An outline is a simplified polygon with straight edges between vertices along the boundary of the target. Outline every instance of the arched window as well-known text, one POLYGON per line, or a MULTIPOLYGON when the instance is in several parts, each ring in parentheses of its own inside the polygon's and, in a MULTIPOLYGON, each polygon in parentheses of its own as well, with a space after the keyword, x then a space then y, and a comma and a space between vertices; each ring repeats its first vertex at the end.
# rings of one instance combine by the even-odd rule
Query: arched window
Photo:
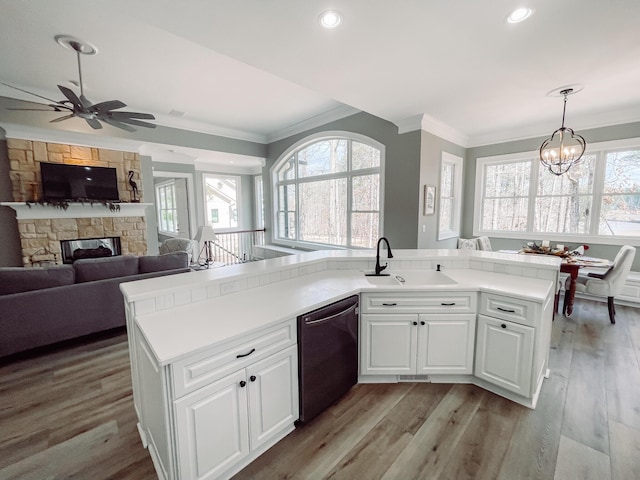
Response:
POLYGON ((274 237, 278 242, 295 245, 325 245, 362 248, 374 248, 382 227, 382 216, 379 208, 382 203, 382 176, 384 161, 384 146, 368 138, 351 134, 337 134, 324 132, 321 136, 309 137, 295 145, 282 156, 272 169, 274 200, 274 237))

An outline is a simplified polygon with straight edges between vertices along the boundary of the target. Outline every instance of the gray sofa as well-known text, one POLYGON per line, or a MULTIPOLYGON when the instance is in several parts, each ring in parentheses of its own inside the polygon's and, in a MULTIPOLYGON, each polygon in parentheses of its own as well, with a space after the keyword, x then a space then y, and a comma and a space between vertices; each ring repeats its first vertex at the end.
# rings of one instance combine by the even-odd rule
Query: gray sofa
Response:
POLYGON ((125 326, 125 316, 123 296, 119 288, 119 283, 172 274, 188 272, 188 255, 184 252, 177 252, 166 255, 150 256, 119 256, 76 260, 73 264, 38 268, 0 267, 0 357, 102 331, 125 326))

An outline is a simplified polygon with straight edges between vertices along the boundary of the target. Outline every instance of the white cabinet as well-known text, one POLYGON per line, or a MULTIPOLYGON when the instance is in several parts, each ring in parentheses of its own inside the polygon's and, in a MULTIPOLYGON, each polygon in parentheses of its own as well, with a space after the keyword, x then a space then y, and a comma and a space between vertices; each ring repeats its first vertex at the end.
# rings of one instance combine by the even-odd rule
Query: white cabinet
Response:
POLYGON ((475 314, 423 314, 419 315, 417 350, 417 374, 471 374, 473 370, 473 360, 476 318, 475 314))
POLYGON ((476 345, 475 376, 501 388, 527 398, 532 398, 534 404, 547 369, 549 342, 553 305, 551 293, 543 304, 522 299, 491 293, 481 293, 480 300, 476 345))
POLYGON ((360 374, 365 375, 375 374, 382 375, 415 374, 417 361, 416 350, 418 315, 402 314, 393 315, 389 314, 362 314, 361 318, 360 363, 360 374))
POLYGON ((247 388, 239 388, 239 382, 245 382, 245 371, 240 371, 211 384, 182 399, 175 402, 176 429, 178 452, 179 478, 190 479, 199 479, 216 478, 249 454, 249 422, 247 406, 247 388))
POLYGON ((451 313, 455 312, 474 312, 476 304, 474 293, 458 292, 439 292, 435 295, 429 293, 419 292, 415 294, 408 293, 380 294, 363 294, 362 303, 364 312, 361 316, 360 363, 360 375, 456 374, 470 374, 473 370, 473 360, 475 325, 475 313, 451 313))
POLYGON ((502 320, 480 315, 478 321, 475 375, 492 383, 522 396, 529 397, 531 393, 531 385, 535 329, 506 320, 502 320))
POLYGON ((298 418, 298 369, 295 319, 291 319, 261 330, 250 332, 240 338, 223 342, 165 365, 158 365, 146 339, 136 330, 133 336, 135 360, 132 364, 139 406, 141 413, 139 427, 142 438, 149 450, 160 479, 179 480, 229 478, 294 429, 294 423, 298 418))
POLYGON ((297 348, 293 346, 204 387, 174 402, 177 435, 179 479, 209 479, 218 478, 293 422, 298 418, 297 375, 297 348))

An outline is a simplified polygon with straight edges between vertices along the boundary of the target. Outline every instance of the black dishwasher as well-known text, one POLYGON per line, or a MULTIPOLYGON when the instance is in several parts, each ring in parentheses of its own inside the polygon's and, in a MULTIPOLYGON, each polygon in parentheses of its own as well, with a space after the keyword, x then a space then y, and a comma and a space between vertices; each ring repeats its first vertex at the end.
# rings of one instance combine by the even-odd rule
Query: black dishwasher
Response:
POLYGON ((300 422, 307 422, 319 414, 342 396, 357 382, 358 360, 358 295, 347 298, 298 317, 299 386, 300 392, 300 422))

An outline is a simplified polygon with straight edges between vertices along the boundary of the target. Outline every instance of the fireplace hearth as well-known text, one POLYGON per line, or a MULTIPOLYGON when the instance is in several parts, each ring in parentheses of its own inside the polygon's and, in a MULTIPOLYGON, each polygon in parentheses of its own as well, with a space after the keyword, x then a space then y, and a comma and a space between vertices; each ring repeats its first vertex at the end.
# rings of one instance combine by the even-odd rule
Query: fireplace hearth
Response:
POLYGON ((93 258, 114 256, 121 255, 121 246, 120 237, 106 237, 102 238, 79 239, 69 240, 60 240, 63 263, 69 264, 79 259, 86 258, 93 258))

